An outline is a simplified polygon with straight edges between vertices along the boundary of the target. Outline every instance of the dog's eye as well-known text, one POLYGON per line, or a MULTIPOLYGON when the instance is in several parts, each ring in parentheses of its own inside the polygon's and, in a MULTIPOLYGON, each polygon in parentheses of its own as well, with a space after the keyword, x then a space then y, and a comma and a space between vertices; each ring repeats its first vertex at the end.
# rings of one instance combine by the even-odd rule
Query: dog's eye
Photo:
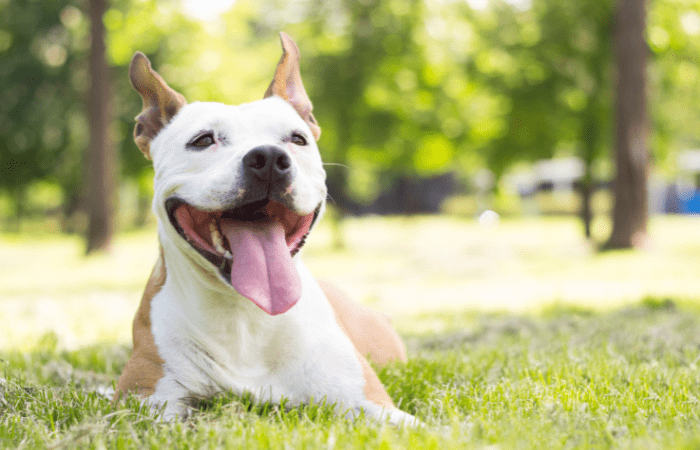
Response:
POLYGON ((214 133, 208 132, 193 138, 187 145, 188 148, 199 149, 203 149, 208 147, 214 144, 215 142, 213 134, 214 133))
POLYGON ((290 139, 290 142, 296 145, 302 146, 306 146, 308 143, 306 139, 302 134, 298 133, 293 133, 290 139))

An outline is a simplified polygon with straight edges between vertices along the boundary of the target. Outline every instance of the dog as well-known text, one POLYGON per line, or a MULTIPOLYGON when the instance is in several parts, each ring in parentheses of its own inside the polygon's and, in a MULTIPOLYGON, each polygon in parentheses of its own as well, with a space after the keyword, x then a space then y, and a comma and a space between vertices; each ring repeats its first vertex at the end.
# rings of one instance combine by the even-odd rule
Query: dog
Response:
POLYGON ((283 52, 272 81, 262 100, 236 106, 198 102, 190 104, 155 72, 146 56, 137 51, 128 70, 131 83, 143 100, 143 111, 137 116, 134 132, 135 143, 155 167, 153 209, 158 220, 160 256, 152 272, 133 323, 133 352, 115 389, 114 402, 129 393, 140 396, 168 420, 189 414, 189 400, 227 392, 251 394, 255 401, 293 405, 323 401, 356 418, 362 411, 366 417, 399 425, 419 425, 417 418, 396 408, 365 356, 379 364, 406 359, 404 345, 386 318, 354 302, 331 284, 316 282, 298 255, 308 234, 324 213, 326 195, 325 174, 317 144, 321 132, 300 76, 298 47, 290 37, 280 32, 283 52))

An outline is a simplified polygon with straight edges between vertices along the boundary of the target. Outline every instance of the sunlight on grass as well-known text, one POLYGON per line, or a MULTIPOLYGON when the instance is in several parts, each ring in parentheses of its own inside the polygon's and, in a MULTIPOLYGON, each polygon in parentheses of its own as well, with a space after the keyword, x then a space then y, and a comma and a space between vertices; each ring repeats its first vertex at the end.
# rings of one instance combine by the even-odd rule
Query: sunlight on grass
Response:
POLYGON ((0 347, 28 348, 32 346, 43 333, 54 332, 60 339, 62 345, 71 348, 95 341, 126 342, 131 337, 130 324, 142 291, 157 255, 157 243, 154 230, 119 235, 110 253, 85 258, 83 242, 78 237, 55 236, 0 235, 0 321, 3 325, 3 332, 0 336, 0 347))
POLYGON ((427 423, 427 427, 401 430, 360 419, 354 422, 336 414, 323 402, 286 409, 273 404, 252 404, 250 396, 224 392, 210 399, 192 399, 193 415, 185 421, 161 422, 133 396, 115 408, 94 390, 117 378, 128 357, 128 346, 99 344, 72 351, 59 350, 54 339, 46 338, 33 351, 0 350, 0 448, 125 448, 424 449, 692 449, 698 448, 700 428, 698 349, 700 345, 700 309, 670 301, 646 302, 603 313, 557 307, 539 315, 472 313, 466 319, 469 325, 444 333, 406 337, 411 357, 407 364, 394 363, 377 371, 390 396, 404 409, 427 423))
MULTIPOLYGON (((583 239, 579 222, 573 218, 530 218, 502 221, 497 229, 484 229, 474 220, 440 216, 408 218, 402 217, 349 219, 343 226, 347 244, 343 251, 330 250, 331 230, 324 222, 313 232, 304 251, 305 261, 314 275, 335 282, 356 299, 393 316, 401 332, 413 332, 417 324, 412 318, 424 312, 498 311, 533 312, 553 304, 571 304, 604 310, 648 297, 700 300, 700 217, 655 217, 651 222, 651 247, 645 252, 622 251, 599 254, 583 239)), ((130 342, 131 321, 157 253, 155 228, 120 235, 109 254, 84 258, 82 241, 75 237, 56 236, 0 235, 0 321, 3 325, 0 348, 29 348, 46 332, 56 333, 61 345, 70 348, 93 342, 130 342)), ((419 325, 437 332, 447 326, 443 320, 437 319, 419 325)), ((597 240, 603 240, 608 226, 604 220, 596 224, 597 240)))
MULTIPOLYGON (((348 243, 346 251, 332 253, 317 246, 307 249, 306 260, 313 273, 337 283, 358 299, 399 319, 425 311, 497 310, 532 311, 556 303, 572 303, 588 307, 609 308, 648 297, 669 297, 692 300, 700 299, 700 234, 700 217, 656 217, 651 222, 651 246, 645 252, 621 251, 600 254, 583 238, 580 223, 574 218, 531 218, 502 221, 498 229, 483 229, 477 222, 446 217, 398 218, 351 219, 345 227, 348 243)), ((598 241, 606 235, 607 224, 599 221, 596 225, 598 241)))

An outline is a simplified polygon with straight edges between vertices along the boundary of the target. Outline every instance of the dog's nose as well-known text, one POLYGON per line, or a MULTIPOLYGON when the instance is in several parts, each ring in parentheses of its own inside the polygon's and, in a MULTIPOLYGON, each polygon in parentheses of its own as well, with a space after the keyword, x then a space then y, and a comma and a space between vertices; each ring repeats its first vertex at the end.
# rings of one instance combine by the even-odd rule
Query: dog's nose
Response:
POLYGON ((273 180, 287 176, 291 171, 291 160, 288 154, 283 150, 274 146, 260 146, 249 151, 243 158, 243 165, 246 170, 251 172, 263 180, 273 180))

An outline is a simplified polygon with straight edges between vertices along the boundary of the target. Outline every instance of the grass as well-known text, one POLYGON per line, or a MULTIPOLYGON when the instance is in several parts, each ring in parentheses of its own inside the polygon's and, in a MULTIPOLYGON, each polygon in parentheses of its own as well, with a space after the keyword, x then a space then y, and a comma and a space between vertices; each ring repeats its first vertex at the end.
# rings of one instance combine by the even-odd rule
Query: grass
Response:
MULTIPOLYGON (((444 218, 353 219, 346 224, 347 248, 329 252, 330 230, 318 228, 304 252, 311 271, 344 287, 354 297, 392 315, 409 348, 409 363, 392 365, 377 371, 389 392, 402 408, 429 424, 420 430, 399 430, 361 420, 353 423, 333 414, 329 405, 309 405, 289 410, 269 405, 252 405, 247 398, 227 394, 199 403, 197 412, 185 422, 163 423, 133 400, 115 409, 94 390, 114 383, 130 354, 130 322, 157 249, 153 229, 120 236, 111 254, 85 259, 77 239, 49 236, 0 236, 0 448, 297 448, 574 449, 597 448, 700 449, 700 309, 697 300, 700 295, 700 238, 698 218, 657 218, 651 222, 652 246, 647 252, 613 252, 597 255, 581 237, 576 221, 561 219, 503 221, 498 228, 484 229, 471 220, 444 218)), ((598 224, 598 237, 606 234, 605 223, 598 224)))
POLYGON ((607 313, 555 307, 537 315, 465 313, 458 317, 460 326, 438 335, 429 334, 406 336, 412 358, 407 365, 395 364, 378 371, 391 396, 429 425, 421 430, 398 430, 360 420, 356 424, 334 415, 328 405, 314 405, 288 410, 270 405, 252 405, 248 399, 226 394, 201 403, 192 418, 184 422, 162 423, 133 400, 115 410, 93 390, 117 377, 128 356, 128 346, 103 344, 70 351, 58 349, 54 335, 46 335, 33 352, 6 351, 1 353, 4 377, 0 389, 0 448, 237 448, 424 448, 447 449, 481 448, 556 449, 617 448, 644 449, 697 448, 700 444, 700 372, 697 366, 700 355, 700 313, 697 306, 649 300, 642 304, 607 313))

